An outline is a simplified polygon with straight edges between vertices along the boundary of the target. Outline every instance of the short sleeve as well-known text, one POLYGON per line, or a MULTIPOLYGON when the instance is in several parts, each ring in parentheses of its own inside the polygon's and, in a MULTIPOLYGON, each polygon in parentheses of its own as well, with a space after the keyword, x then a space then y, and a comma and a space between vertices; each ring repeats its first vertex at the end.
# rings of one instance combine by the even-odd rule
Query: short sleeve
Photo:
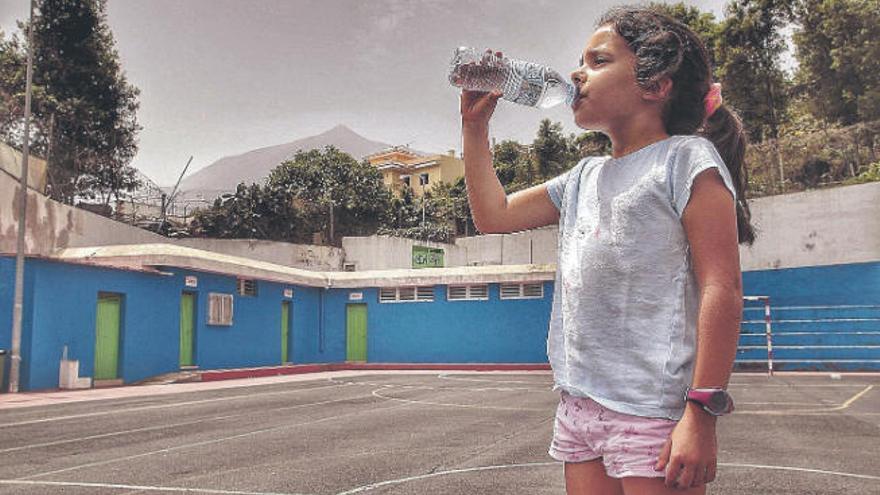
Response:
POLYGON ((735 202, 737 197, 736 192, 732 178, 725 164, 712 143, 707 139, 700 137, 695 137, 682 143, 674 156, 670 172, 670 179, 672 194, 672 202, 677 215, 681 217, 689 201, 693 184, 697 176, 703 172, 713 168, 717 169, 725 185, 732 195, 735 202))
POLYGON ((572 168, 565 172, 545 182, 545 184, 549 196, 554 205, 561 211, 562 209, 563 194, 569 178, 573 173, 578 173, 589 159, 583 159, 582 161, 572 168))

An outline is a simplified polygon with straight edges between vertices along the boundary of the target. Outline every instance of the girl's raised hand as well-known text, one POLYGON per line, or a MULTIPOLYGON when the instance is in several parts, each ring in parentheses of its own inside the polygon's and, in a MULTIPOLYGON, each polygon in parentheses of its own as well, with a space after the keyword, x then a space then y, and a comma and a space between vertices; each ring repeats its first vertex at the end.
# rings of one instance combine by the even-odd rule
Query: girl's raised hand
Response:
POLYGON ((463 90, 461 96, 461 107, 462 123, 471 124, 487 125, 496 107, 498 99, 501 97, 502 93, 496 90, 489 92, 463 90))

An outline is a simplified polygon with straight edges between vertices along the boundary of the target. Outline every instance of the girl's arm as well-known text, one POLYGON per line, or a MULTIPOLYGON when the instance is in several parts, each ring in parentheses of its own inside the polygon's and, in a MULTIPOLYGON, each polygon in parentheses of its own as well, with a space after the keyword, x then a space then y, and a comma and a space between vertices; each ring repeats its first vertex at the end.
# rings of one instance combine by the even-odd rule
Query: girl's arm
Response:
POLYGON ((557 223, 559 219, 559 211, 550 199, 545 184, 538 185, 507 196, 495 172, 488 140, 488 123, 500 93, 483 93, 463 90, 461 100, 463 150, 465 165, 465 178, 470 206, 476 228, 483 233, 503 233, 519 231, 557 223))
MULTIPOLYGON (((725 187, 717 170, 709 169, 697 177, 692 187, 691 197, 681 218, 690 244, 692 262, 699 289, 700 301, 697 329, 697 349, 692 388, 726 387, 730 377, 737 346, 743 303, 735 208, 732 193, 725 187)), ((666 481, 668 486, 674 486, 677 477, 680 489, 699 485, 714 480, 717 460, 715 429, 716 418, 703 411, 693 403, 688 402, 683 416, 661 454, 658 469, 666 468, 667 460, 666 481)))

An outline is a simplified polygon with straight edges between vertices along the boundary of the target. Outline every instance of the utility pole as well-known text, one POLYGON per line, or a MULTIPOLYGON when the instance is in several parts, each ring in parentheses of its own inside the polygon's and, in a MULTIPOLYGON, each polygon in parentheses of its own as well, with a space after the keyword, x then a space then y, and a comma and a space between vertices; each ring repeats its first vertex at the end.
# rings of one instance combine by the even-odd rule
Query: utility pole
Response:
POLYGON ((24 127, 23 156, 22 160, 19 199, 19 207, 14 295, 13 320, 11 346, 9 389, 9 393, 17 393, 19 389, 21 354, 21 343, 23 304, 25 243, 26 212, 28 180, 30 119, 31 115, 31 101, 33 70, 33 56, 34 6, 35 0, 30 0, 30 8, 28 33, 24 127))

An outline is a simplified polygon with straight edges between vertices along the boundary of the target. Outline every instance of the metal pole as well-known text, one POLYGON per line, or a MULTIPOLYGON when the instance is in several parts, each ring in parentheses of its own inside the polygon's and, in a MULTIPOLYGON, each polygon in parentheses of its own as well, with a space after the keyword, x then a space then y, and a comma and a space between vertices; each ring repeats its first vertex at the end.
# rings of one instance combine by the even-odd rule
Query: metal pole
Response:
POLYGON ((30 128, 33 61, 34 0, 30 1, 28 36, 28 52, 27 57, 23 152, 19 198, 19 205, 14 296, 13 319, 11 342, 11 347, 9 389, 9 393, 17 393, 19 389, 20 366, 21 360, 21 344, 24 278, 25 236, 29 154, 29 134, 30 128))
POLYGON ((770 302, 770 298, 766 297, 764 301, 765 307, 765 330, 768 355, 768 376, 773 376, 773 354, 771 313, 770 302))

